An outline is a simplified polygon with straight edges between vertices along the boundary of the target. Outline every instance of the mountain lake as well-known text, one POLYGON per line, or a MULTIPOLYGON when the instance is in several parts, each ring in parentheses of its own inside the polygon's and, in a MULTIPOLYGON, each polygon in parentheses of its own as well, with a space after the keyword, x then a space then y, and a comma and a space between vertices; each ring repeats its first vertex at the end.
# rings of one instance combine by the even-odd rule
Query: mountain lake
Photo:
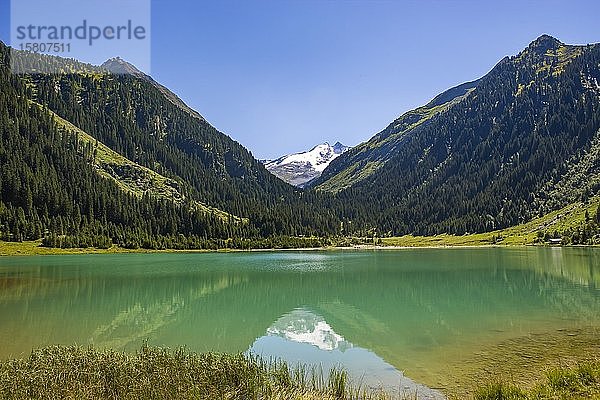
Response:
POLYGON ((483 248, 237 252, 225 253, 173 253, 0 257, 0 358, 26 357, 33 348, 54 344, 79 345, 135 352, 147 341, 151 346, 185 347, 192 352, 248 352, 266 357, 316 365, 326 373, 333 366, 347 368, 353 384, 386 389, 393 393, 417 393, 419 398, 443 398, 442 393, 465 394, 475 383, 500 375, 521 379, 532 377, 547 362, 562 362, 573 356, 600 354, 600 249, 548 247, 483 248))

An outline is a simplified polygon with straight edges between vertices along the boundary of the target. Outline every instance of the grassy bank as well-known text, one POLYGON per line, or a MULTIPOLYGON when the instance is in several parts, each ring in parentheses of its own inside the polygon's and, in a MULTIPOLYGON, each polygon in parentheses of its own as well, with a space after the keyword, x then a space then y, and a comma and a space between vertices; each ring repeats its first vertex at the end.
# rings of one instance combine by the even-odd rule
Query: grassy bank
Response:
POLYGON ((509 228, 477 234, 468 234, 459 236, 444 234, 432 236, 416 236, 408 235, 400 237, 382 238, 382 244, 388 246, 418 247, 437 246, 472 246, 493 245, 516 246, 539 244, 544 244, 543 236, 548 235, 561 234, 567 232, 573 232, 583 229, 589 219, 595 215, 600 204, 600 196, 595 196, 584 202, 573 203, 561 209, 554 211, 525 223, 509 228))
MULTIPOLYGON (((106 254, 129 253, 148 253, 171 252, 181 251, 172 249, 168 250, 136 249, 129 249, 114 245, 106 249, 90 247, 86 248, 66 248, 48 247, 42 246, 41 240, 35 241, 11 242, 0 241, 0 256, 42 255, 57 255, 80 254, 106 254)), ((212 250, 186 250, 196 252, 207 252, 212 250)))
POLYGON ((116 246, 108 249, 86 248, 76 248, 66 249, 45 247, 41 246, 41 240, 36 241, 10 242, 0 241, 0 256, 38 255, 76 254, 98 254, 113 253, 132 252, 132 250, 123 249, 116 246))
POLYGON ((107 248, 87 247, 83 248, 79 247, 49 247, 43 245, 42 240, 15 242, 9 242, 0 240, 0 256, 39 255, 91 254, 141 253, 162 253, 185 252, 224 252, 258 250, 286 250, 301 249, 334 248, 335 246, 330 239, 326 238, 306 237, 293 237, 291 238, 267 238, 252 240, 246 239, 242 239, 238 241, 231 239, 223 241, 224 246, 215 246, 211 248, 163 248, 159 249, 142 247, 130 248, 113 245, 107 248))
MULTIPOLYGON (((26 359, 0 361, 0 399, 233 399, 349 399, 393 399, 381 391, 375 393, 351 387, 344 371, 331 371, 329 378, 324 380, 321 370, 302 367, 291 368, 284 363, 267 362, 255 357, 209 353, 199 354, 188 352, 182 349, 172 350, 144 346, 135 354, 71 346, 67 347, 54 346, 36 350, 26 359)), ((481 400, 506 400, 600 399, 600 362, 587 362, 570 367, 548 370, 543 381, 524 388, 508 383, 499 381, 486 384, 480 381, 474 395, 462 398, 481 400)), ((405 399, 413 399, 409 394, 405 399)))
POLYGON ((173 351, 145 346, 135 354, 96 350, 91 348, 54 346, 33 351, 27 359, 0 361, 0 398, 6 399, 180 399, 381 399, 384 395, 363 393, 358 389, 349 387, 346 373, 342 371, 331 371, 329 378, 325 379, 320 371, 289 367, 284 363, 266 362, 258 358, 241 355, 210 354, 198 354, 187 352, 182 349, 173 351))
POLYGON ((448 234, 429 237, 406 236, 382 239, 381 243, 373 244, 372 239, 352 238, 341 240, 327 247, 316 247, 312 246, 302 247, 282 247, 246 249, 187 250, 170 249, 158 250, 141 248, 135 249, 129 249, 121 247, 115 245, 107 249, 90 247, 86 248, 67 248, 45 247, 41 245, 41 241, 8 242, 0 241, 0 256, 62 255, 79 254, 109 254, 132 253, 172 253, 181 252, 188 253, 245 251, 252 250, 313 250, 326 249, 330 250, 350 248, 361 248, 365 249, 376 248, 410 247, 467 246, 481 246, 492 244, 484 239, 478 239, 478 235, 452 236, 448 234))

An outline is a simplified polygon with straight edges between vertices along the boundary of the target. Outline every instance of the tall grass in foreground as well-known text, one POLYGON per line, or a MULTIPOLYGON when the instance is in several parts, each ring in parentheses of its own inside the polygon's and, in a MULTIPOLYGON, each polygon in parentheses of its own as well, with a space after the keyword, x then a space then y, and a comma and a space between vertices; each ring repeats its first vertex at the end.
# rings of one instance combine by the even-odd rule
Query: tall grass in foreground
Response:
POLYGON ((546 375, 545 380, 529 390, 524 390, 516 386, 500 382, 496 382, 479 389, 476 393, 475 400, 525 400, 584 399, 600 399, 600 362, 583 364, 570 368, 557 368, 549 371, 546 375))
POLYGON ((285 362, 267 362, 252 356, 207 353, 197 354, 180 349, 174 350, 144 346, 135 354, 72 346, 52 346, 33 351, 27 359, 0 361, 0 398, 7 399, 193 399, 385 399, 386 395, 369 393, 349 387, 347 372, 332 369, 327 380, 317 368, 308 370, 304 367, 290 368, 285 362))

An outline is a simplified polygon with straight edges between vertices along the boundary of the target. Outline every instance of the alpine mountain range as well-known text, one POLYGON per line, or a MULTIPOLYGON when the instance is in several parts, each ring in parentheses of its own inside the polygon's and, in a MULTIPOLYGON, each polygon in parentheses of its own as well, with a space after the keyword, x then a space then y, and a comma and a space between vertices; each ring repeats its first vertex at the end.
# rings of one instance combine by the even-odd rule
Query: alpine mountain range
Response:
POLYGON ((76 247, 117 245, 134 248, 204 248, 253 246, 254 241, 270 238, 269 247, 292 239, 376 235, 380 236, 452 234, 483 232, 519 225, 573 203, 595 197, 600 189, 600 45, 568 45, 544 34, 516 55, 503 57, 486 75, 442 92, 425 105, 403 114, 365 142, 351 148, 338 143, 317 145, 311 150, 261 162, 236 141, 216 129, 175 94, 125 61, 115 57, 100 66, 36 54, 28 55, 30 62, 55 62, 62 74, 12 74, 10 70, 10 48, 0 43, 0 240, 42 240, 45 246, 76 247))

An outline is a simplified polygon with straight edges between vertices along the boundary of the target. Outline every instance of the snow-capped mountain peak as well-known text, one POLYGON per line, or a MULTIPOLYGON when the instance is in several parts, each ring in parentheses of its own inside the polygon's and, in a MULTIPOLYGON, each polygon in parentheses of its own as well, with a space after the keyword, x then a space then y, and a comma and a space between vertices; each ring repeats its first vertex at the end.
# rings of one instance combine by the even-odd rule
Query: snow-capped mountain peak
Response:
POLYGON ((328 166, 330 162, 350 148, 337 141, 332 147, 327 141, 314 147, 308 151, 285 155, 275 160, 264 160, 265 167, 272 173, 288 183, 301 187, 307 182, 321 175, 324 169, 328 166))
POLYGON ((332 146, 326 142, 325 143, 317 145, 308 151, 283 156, 276 160, 270 162, 269 164, 275 164, 279 166, 289 164, 298 163, 309 164, 317 171, 322 172, 330 162, 345 151, 347 147, 342 145, 338 142, 335 146, 332 146))

